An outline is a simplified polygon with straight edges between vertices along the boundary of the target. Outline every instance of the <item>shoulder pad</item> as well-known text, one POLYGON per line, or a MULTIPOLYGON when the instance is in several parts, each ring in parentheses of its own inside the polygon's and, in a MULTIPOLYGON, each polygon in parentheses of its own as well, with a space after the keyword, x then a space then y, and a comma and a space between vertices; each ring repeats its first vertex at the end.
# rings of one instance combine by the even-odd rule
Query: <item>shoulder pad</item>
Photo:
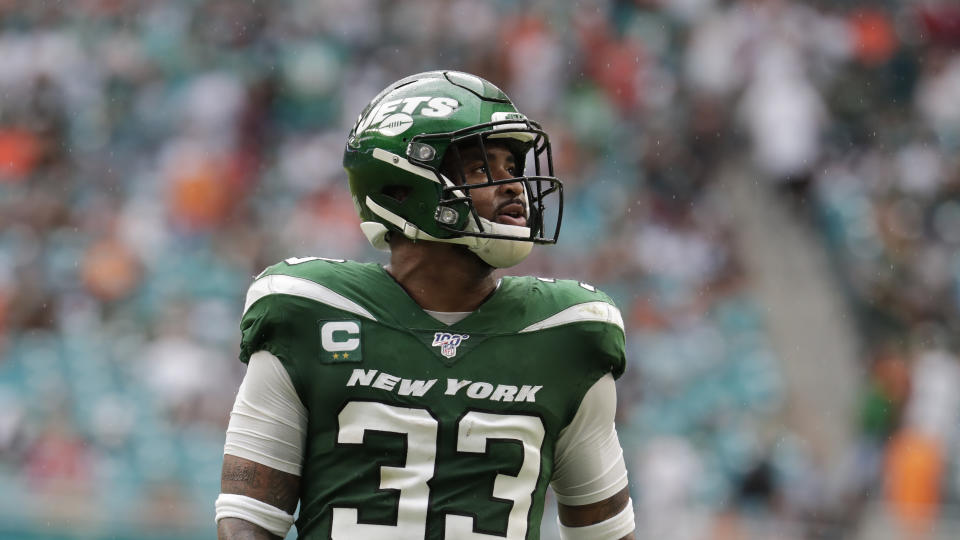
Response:
POLYGON ((338 267, 359 264, 345 259, 338 259, 319 257, 290 257, 263 270, 255 279, 259 279, 265 276, 270 275, 282 274, 310 279, 321 276, 335 274, 340 270, 338 267))
POLYGON ((561 333, 576 340, 583 347, 590 351, 586 360, 613 374, 616 379, 623 373, 626 365, 624 323, 620 312, 608 295, 589 284, 572 280, 558 280, 534 277, 521 279, 526 280, 524 304, 525 308, 525 323, 520 333, 537 332, 554 328, 564 327, 561 333))
POLYGON ((367 265, 341 259, 330 259, 319 257, 298 258, 294 257, 269 267, 259 274, 248 290, 244 308, 245 313, 260 299, 276 294, 294 296, 313 300, 337 309, 375 320, 374 316, 365 308, 342 292, 362 283, 369 270, 367 265))
POLYGON ((612 324, 623 330, 624 326, 620 312, 609 296, 595 287, 586 283, 573 280, 557 280, 549 278, 521 278, 529 281, 531 296, 540 300, 531 313, 531 318, 521 332, 530 332, 578 322, 600 322, 612 324))

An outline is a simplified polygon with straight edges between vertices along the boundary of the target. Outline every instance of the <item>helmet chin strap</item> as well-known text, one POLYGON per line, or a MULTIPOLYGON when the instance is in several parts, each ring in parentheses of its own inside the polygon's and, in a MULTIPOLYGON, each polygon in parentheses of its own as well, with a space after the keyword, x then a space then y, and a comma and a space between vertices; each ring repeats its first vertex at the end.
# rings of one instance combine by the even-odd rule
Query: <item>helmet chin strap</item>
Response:
MULTIPOLYGON (((423 231, 419 227, 376 203, 368 196, 365 203, 372 212, 400 229, 406 237, 414 241, 419 240, 465 245, 486 263, 497 268, 503 268, 513 266, 523 261, 532 251, 533 243, 527 240, 514 240, 467 236, 445 239, 435 237, 423 231)), ((362 222, 361 228, 373 247, 382 250, 389 250, 389 245, 385 237, 389 231, 385 225, 377 222, 362 222)), ((484 230, 497 234, 529 238, 530 228, 497 223, 481 218, 484 230)), ((471 222, 469 227, 472 232, 479 232, 475 223, 471 222)))
POLYGON ((533 243, 529 241, 474 237, 462 237, 471 239, 476 242, 468 247, 489 265, 498 268, 510 267, 520 263, 529 255, 533 247, 533 243))

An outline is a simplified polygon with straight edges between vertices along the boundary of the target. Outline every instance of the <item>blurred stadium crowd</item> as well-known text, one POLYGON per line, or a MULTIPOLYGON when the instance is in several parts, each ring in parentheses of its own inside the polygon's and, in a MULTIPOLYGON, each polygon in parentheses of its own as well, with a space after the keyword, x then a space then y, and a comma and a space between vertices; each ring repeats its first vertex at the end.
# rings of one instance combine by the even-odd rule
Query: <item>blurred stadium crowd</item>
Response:
POLYGON ((723 0, 591 0, 560 2, 403 0, 180 1, 90 0, 71 2, 2 0, 0 12, 0 537, 188 538, 211 535, 225 424, 243 370, 236 359, 243 292, 260 269, 285 257, 310 255, 381 260, 361 235, 340 162, 346 132, 365 103, 387 83, 412 72, 447 67, 478 73, 498 84, 551 134, 558 173, 568 188, 560 244, 536 252, 517 272, 585 279, 611 293, 625 314, 631 368, 621 382, 620 426, 643 538, 747 538, 737 516, 776 516, 780 538, 843 537, 869 501, 886 497, 916 533, 960 493, 957 454, 960 372, 956 358, 960 308, 960 10, 954 2, 723 0), (803 441, 780 424, 786 385, 740 254, 728 209, 715 197, 718 174, 730 168, 772 184, 827 245, 856 312, 862 347, 861 417, 848 419, 863 433, 842 497, 828 497, 803 441))

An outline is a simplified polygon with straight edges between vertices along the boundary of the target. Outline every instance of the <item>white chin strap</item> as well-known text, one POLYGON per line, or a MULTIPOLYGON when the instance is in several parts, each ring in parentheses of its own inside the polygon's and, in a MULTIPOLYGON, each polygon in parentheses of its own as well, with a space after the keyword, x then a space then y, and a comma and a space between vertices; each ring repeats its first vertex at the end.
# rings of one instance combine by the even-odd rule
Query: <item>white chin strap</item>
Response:
MULTIPOLYGON (((423 231, 415 225, 374 202, 371 198, 367 197, 365 202, 368 208, 375 214, 399 228, 408 239, 421 240, 465 245, 485 262, 491 266, 501 268, 513 266, 524 260, 532 250, 533 242, 526 240, 515 240, 465 236, 447 239, 437 238, 423 231)), ((490 221, 480 217, 484 232, 526 239, 530 237, 530 229, 526 227, 503 224, 490 221)), ((389 245, 386 239, 388 228, 379 222, 362 222, 361 228, 373 247, 382 250, 389 250, 389 245)), ((466 230, 472 232, 480 232, 475 222, 471 220, 466 230)))

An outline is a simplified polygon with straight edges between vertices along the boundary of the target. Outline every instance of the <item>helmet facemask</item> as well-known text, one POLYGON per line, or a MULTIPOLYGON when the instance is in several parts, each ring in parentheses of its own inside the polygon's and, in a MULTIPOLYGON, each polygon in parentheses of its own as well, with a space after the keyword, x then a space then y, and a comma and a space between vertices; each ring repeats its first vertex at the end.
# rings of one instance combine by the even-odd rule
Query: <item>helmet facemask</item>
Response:
POLYGON ((547 135, 530 121, 506 120, 478 125, 454 133, 418 135, 411 140, 411 145, 416 149, 418 144, 431 145, 435 141, 447 145, 443 163, 439 168, 428 167, 435 173, 442 187, 435 218, 439 227, 456 235, 495 240, 518 241, 534 244, 553 244, 557 242, 562 216, 563 195, 561 182, 554 177, 551 149, 547 135), (521 198, 526 211, 526 226, 506 225, 481 217, 477 210, 471 192, 477 189, 493 188, 507 184, 519 184, 522 189, 521 198), (497 143, 505 145, 514 156, 517 175, 511 178, 494 179, 488 158, 487 147, 497 143), (477 152, 484 163, 487 178, 486 182, 468 183, 464 174, 465 162, 462 154, 468 149, 477 152), (533 175, 525 175, 527 167, 532 163, 533 175))

